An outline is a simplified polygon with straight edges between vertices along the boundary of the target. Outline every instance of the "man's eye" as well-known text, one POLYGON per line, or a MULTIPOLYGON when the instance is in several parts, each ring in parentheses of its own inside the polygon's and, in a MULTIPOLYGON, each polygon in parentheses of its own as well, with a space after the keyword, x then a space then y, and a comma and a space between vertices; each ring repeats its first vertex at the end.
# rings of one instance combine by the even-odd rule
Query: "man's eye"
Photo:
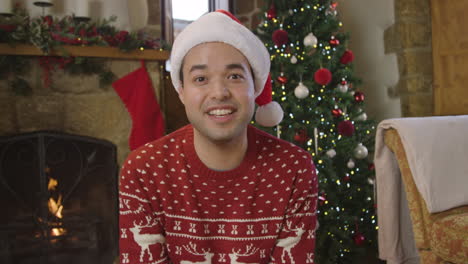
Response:
POLYGON ((238 79, 242 78, 242 75, 238 74, 231 74, 230 77, 230 79, 238 79))
POLYGON ((207 79, 204 77, 196 77, 195 80, 197 82, 203 82, 207 79))

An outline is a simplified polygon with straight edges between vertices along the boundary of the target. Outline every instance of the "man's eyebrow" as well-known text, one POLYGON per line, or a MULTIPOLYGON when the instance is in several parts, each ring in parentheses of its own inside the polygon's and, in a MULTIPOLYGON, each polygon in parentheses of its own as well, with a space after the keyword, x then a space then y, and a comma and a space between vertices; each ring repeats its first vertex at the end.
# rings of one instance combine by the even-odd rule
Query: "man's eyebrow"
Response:
POLYGON ((226 65, 226 69, 230 70, 235 69, 239 69, 245 72, 245 68, 239 63, 234 63, 226 65))
POLYGON ((194 65, 190 68, 189 73, 194 71, 197 70, 203 70, 207 68, 207 65, 203 64, 197 64, 199 65, 194 65))

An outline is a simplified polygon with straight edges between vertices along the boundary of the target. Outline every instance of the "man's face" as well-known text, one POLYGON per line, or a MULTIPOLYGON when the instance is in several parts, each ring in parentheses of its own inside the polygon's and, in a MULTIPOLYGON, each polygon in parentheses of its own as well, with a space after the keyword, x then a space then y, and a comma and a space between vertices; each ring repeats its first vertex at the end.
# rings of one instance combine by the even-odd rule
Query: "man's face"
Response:
POLYGON ((230 142, 242 139, 246 134, 246 128, 253 116, 255 104, 253 77, 247 60, 240 51, 225 43, 211 42, 198 45, 191 49, 185 57, 182 70, 183 74, 183 86, 179 93, 180 98, 185 107, 187 117, 195 129, 195 135, 217 143, 230 142))

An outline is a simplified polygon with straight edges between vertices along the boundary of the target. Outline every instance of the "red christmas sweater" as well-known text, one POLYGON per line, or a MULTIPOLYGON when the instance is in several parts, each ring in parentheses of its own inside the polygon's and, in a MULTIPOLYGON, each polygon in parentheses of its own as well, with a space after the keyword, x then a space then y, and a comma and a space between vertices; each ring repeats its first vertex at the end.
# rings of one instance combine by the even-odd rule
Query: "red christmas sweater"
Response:
POLYGON ((248 129, 248 148, 245 158, 237 168, 227 171, 214 171, 205 166, 198 157, 195 151, 193 141, 193 127, 189 125, 175 132, 141 147, 131 153, 122 168, 120 176, 120 263, 142 263, 147 264, 166 263, 182 264, 199 263, 294 263, 299 264, 314 263, 315 233, 317 222, 316 212, 318 183, 315 168, 309 154, 300 148, 288 142, 276 138, 251 126, 248 129))

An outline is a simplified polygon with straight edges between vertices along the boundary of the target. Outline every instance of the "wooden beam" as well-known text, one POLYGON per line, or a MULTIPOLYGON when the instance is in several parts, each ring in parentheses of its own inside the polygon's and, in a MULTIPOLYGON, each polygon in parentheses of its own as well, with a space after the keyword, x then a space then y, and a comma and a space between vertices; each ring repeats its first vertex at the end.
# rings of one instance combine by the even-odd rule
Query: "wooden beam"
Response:
POLYGON ((14 46, 11 46, 7 44, 0 44, 0 55, 13 55, 36 56, 64 56, 66 55, 80 57, 99 57, 104 58, 127 59, 136 59, 151 60, 164 61, 169 59, 169 51, 151 50, 137 50, 129 52, 124 52, 115 47, 95 46, 61 46, 60 49, 53 50, 50 54, 46 54, 36 47, 32 45, 18 44, 14 46))

